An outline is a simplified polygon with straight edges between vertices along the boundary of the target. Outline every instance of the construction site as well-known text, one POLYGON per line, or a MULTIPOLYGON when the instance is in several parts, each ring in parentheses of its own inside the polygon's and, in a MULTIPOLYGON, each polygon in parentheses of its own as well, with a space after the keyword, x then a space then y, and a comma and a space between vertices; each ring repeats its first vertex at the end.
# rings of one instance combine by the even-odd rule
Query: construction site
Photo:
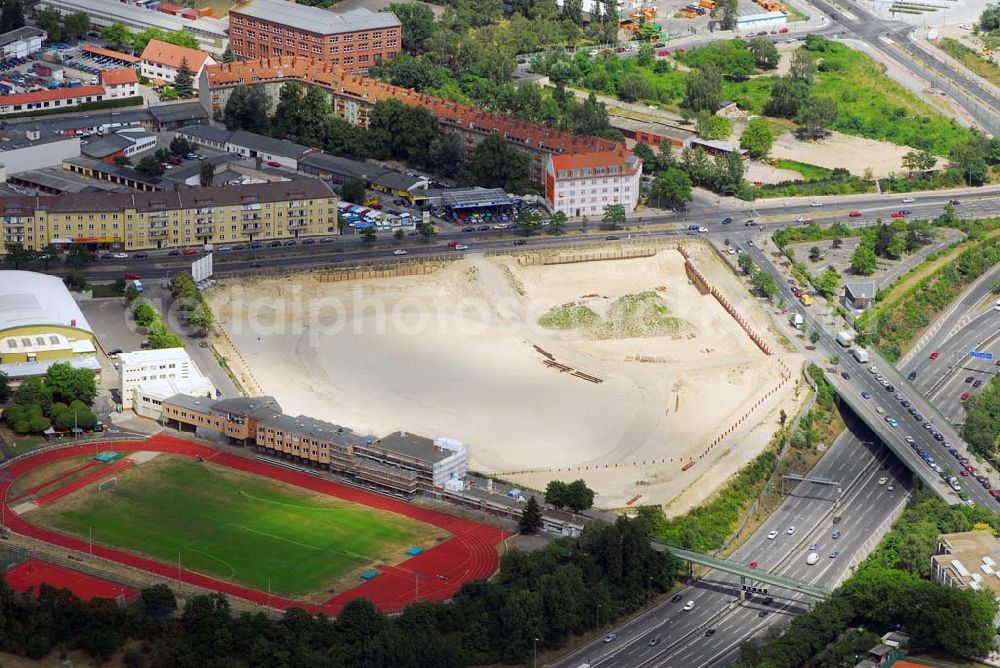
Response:
POLYGON ((573 255, 468 256, 424 271, 372 279, 332 281, 321 273, 226 281, 207 294, 219 321, 239 354, 231 363, 245 364, 264 393, 274 396, 289 411, 353 426, 361 433, 382 434, 404 429, 431 435, 448 434, 469 444, 471 469, 542 490, 551 479, 584 479, 597 493, 599 507, 615 508, 675 501, 668 512, 681 512, 705 497, 765 447, 774 431, 780 409, 794 415, 795 403, 807 393, 797 391, 800 360, 772 340, 765 315, 716 256, 706 248, 696 244, 685 255, 674 247, 633 248, 629 256, 592 252, 573 255))

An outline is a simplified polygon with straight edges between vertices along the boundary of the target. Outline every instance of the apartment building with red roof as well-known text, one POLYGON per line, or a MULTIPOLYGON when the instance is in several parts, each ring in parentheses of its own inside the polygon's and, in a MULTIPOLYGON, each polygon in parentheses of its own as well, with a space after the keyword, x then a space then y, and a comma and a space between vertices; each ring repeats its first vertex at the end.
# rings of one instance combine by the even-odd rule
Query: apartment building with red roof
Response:
MULTIPOLYGON (((199 98, 209 114, 221 113, 234 89, 242 86, 260 85, 271 102, 270 112, 274 111, 281 87, 288 81, 294 81, 306 86, 317 86, 329 91, 331 107, 337 115, 355 126, 367 127, 369 111, 378 101, 396 99, 406 104, 424 107, 436 116, 443 131, 460 134, 469 155, 481 141, 493 133, 501 134, 509 144, 527 153, 530 157, 532 179, 541 184, 544 180, 548 156, 555 154, 623 153, 632 156, 619 143, 605 138, 576 135, 428 95, 373 79, 352 74, 337 66, 310 58, 285 57, 216 64, 206 68, 199 82, 199 98)), ((638 167, 641 174, 641 160, 638 167)))
POLYGON ((210 55, 202 51, 172 44, 153 39, 149 41, 140 58, 140 70, 143 77, 168 83, 173 83, 183 62, 187 61, 187 66, 197 80, 204 68, 216 62, 210 55))
POLYGON ((127 67, 123 68, 110 70, 105 70, 100 73, 100 83, 105 88, 108 99, 126 98, 138 95, 138 76, 134 68, 127 67))
POLYGON ((70 87, 18 94, 0 96, 0 115, 42 110, 70 108, 82 104, 101 101, 106 99, 106 92, 103 86, 97 85, 86 85, 84 86, 70 87))
POLYGON ((547 160, 544 188, 545 198, 551 211, 561 211, 571 217, 589 216, 602 216, 606 206, 622 204, 626 212, 634 210, 639 200, 642 163, 640 159, 620 145, 616 151, 595 152, 576 154, 550 154, 547 160))

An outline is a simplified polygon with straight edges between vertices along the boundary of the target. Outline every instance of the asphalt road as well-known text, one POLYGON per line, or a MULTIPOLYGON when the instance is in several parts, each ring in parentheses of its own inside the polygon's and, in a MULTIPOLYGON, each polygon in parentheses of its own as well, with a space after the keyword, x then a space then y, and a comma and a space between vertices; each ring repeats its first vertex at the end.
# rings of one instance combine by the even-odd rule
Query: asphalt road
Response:
MULTIPOLYGON (((852 225, 871 224, 877 219, 888 220, 891 213, 904 208, 911 211, 910 218, 933 218, 940 214, 948 200, 958 198, 960 214, 969 217, 1000 215, 1000 185, 982 188, 911 194, 917 201, 904 204, 900 194, 824 197, 821 206, 812 206, 812 199, 799 198, 732 205, 730 200, 703 201, 692 205, 683 213, 645 216, 628 220, 629 231, 592 231, 587 238, 576 235, 556 237, 543 234, 526 239, 526 247, 555 247, 577 244, 587 239, 598 240, 611 236, 623 239, 631 235, 672 236, 686 234, 688 225, 705 226, 711 234, 739 237, 752 229, 744 226, 749 217, 765 228, 787 226, 803 216, 822 224, 841 222, 852 225), (850 217, 851 211, 861 211, 862 217, 850 217), (733 218, 732 224, 722 224, 724 218, 733 218), (666 225, 674 229, 661 229, 666 225)), ((446 253, 462 252, 447 248, 447 241, 458 241, 469 246, 469 251, 513 250, 513 240, 525 238, 518 231, 463 232, 449 225, 430 242, 412 236, 398 242, 391 239, 380 240, 370 247, 356 234, 337 236, 334 243, 214 253, 214 271, 219 275, 266 271, 270 269, 300 269, 370 261, 397 259, 392 255, 396 249, 407 250, 407 258, 446 253)), ((188 269, 195 256, 168 256, 166 251, 150 251, 148 259, 100 260, 81 270, 91 280, 114 280, 129 272, 138 273, 142 279, 161 278, 188 269)), ((581 224, 577 223, 566 228, 578 231, 581 224)), ((598 226, 598 222, 590 222, 591 231, 598 226)))
MULTIPOLYGON (((909 488, 909 476, 905 468, 877 444, 866 445, 855 433, 845 430, 811 471, 812 476, 839 481, 843 487, 838 501, 838 488, 802 482, 730 558, 747 563, 756 559, 761 569, 833 588, 845 577, 852 559, 900 504, 904 504, 909 488), (807 566, 805 557, 813 551, 820 555, 819 563, 807 566), (843 532, 838 539, 831 538, 834 529, 843 532), (766 537, 773 530, 779 533, 773 540, 766 537), (877 484, 881 477, 890 479, 885 485, 877 484), (835 558, 828 557, 832 549, 840 552, 835 558), (843 517, 837 525, 832 524, 835 516, 843 517), (792 535, 786 534, 790 526, 796 527, 792 535), (814 550, 808 548, 814 542, 819 544, 814 550), (895 491, 888 491, 889 484, 895 485, 895 491)), ((618 637, 608 644, 599 639, 552 664, 568 668, 584 664, 604 668, 651 666, 706 666, 732 654, 742 641, 773 623, 783 623, 809 605, 801 596, 771 589, 774 602, 766 607, 761 600, 738 601, 739 577, 713 571, 680 592, 682 599, 676 603, 666 602, 612 630, 618 637), (693 610, 681 610, 687 601, 695 601, 693 610), (704 635, 707 629, 716 629, 711 638, 704 635), (660 638, 655 645, 649 645, 652 638, 660 638), (762 610, 768 611, 765 617, 758 616, 762 610)))
MULTIPOLYGON (((950 444, 969 457, 968 447, 940 412, 899 372, 875 351, 869 350, 870 364, 859 364, 834 339, 841 324, 820 317, 816 308, 799 307, 798 312, 802 314, 809 330, 821 334, 817 345, 827 360, 838 355, 842 360, 837 373, 828 373, 827 378, 841 397, 887 446, 928 486, 950 503, 961 502, 960 498, 916 452, 917 447, 927 452, 938 465, 955 474, 959 468, 958 461, 945 449, 950 444), (869 370, 873 364, 894 388, 895 392, 888 392, 869 370), (904 400, 909 401, 923 418, 923 422, 916 420, 900 403, 904 400), (934 426, 942 435, 943 441, 936 440, 924 424, 934 426), (887 422, 887 418, 894 418, 899 426, 893 427, 887 422), (851 378, 843 378, 841 371, 846 372, 851 378), (913 447, 906 441, 913 438, 913 447)), ((757 265, 775 276, 782 298, 791 303, 797 303, 786 279, 772 263, 770 257, 755 246, 747 248, 757 265)), ((962 487, 973 503, 996 510, 999 504, 984 487, 970 479, 964 477, 962 487)))

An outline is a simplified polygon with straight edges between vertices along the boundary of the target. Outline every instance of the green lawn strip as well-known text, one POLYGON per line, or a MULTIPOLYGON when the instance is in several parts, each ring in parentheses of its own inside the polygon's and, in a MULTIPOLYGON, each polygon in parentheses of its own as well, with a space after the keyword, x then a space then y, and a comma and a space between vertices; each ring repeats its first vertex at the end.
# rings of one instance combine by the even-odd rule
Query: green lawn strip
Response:
POLYGON ((341 577, 384 561, 397 562, 403 559, 405 548, 434 545, 446 533, 413 520, 249 475, 173 458, 149 462, 120 474, 116 491, 99 494, 90 487, 31 514, 30 521, 86 538, 92 528, 94 541, 134 551, 174 564, 180 552, 182 567, 263 590, 269 587, 276 594, 301 596, 327 588, 341 577))
POLYGON ((806 180, 817 180, 833 178, 834 174, 833 170, 820 166, 788 159, 777 159, 775 166, 780 169, 792 170, 797 172, 806 180))
MULTIPOLYGON (((45 465, 20 475, 11 485, 7 493, 7 500, 12 499, 22 494, 29 489, 43 484, 50 485, 53 479, 74 469, 79 468, 88 462, 92 456, 88 454, 65 459, 45 465)), ((96 469, 88 468, 83 472, 60 480, 59 484, 65 484, 96 469)), ((44 488, 39 493, 49 491, 44 488)))

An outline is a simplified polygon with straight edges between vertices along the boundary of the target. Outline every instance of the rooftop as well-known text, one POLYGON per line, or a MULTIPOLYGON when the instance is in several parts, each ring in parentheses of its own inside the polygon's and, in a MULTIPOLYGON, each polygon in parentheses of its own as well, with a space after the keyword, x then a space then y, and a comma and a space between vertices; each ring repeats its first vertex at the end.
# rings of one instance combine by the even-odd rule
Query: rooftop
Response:
POLYGON ((201 125, 189 125, 177 129, 176 133, 198 138, 217 143, 224 144, 232 136, 233 132, 223 128, 201 125))
POLYGON ((93 17, 117 21, 136 28, 155 27, 171 31, 186 31, 196 35, 205 35, 215 38, 226 40, 228 27, 225 21, 212 18, 186 19, 113 0, 42 0, 41 7, 53 6, 65 13, 81 12, 93 17))
POLYGON ((161 123, 182 121, 184 120, 207 119, 208 114, 198 101, 188 102, 169 104, 163 104, 156 106, 152 106, 148 110, 150 116, 161 123))
POLYGON ((189 356, 183 348, 167 348, 163 349, 155 349, 124 352, 120 354, 121 364, 138 365, 181 360, 189 362, 191 361, 189 356))
POLYGON ((302 415, 295 417, 285 414, 279 411, 268 411, 268 414, 257 414, 259 424, 275 429, 300 435, 319 440, 355 445, 364 444, 364 437, 354 433, 351 429, 326 421, 302 415))
POLYGON ((552 156, 553 166, 556 171, 569 170, 579 170, 605 168, 615 166, 627 172, 634 172, 642 162, 621 145, 616 151, 606 151, 559 155, 552 156))
POLYGON ((135 56, 117 51, 89 44, 82 45, 82 50, 88 53, 107 57, 119 60, 123 62, 132 63, 139 63, 141 59, 135 56))
MULTIPOLYGON (((162 190, 172 189, 172 184, 163 178, 152 175, 127 166, 108 163, 81 155, 80 157, 68 158, 63 163, 94 170, 94 171, 123 178, 136 183, 144 184, 155 189, 162 190)), ((100 204, 102 200, 96 199, 89 202, 89 206, 99 208, 70 208, 66 209, 62 208, 68 204, 69 200, 60 200, 52 202, 52 210, 85 211, 101 211, 100 204)), ((115 195, 119 197, 128 197, 123 195, 115 195)))
POLYGON ((445 460, 453 455, 454 451, 437 446, 432 439, 402 431, 398 431, 390 434, 376 441, 368 447, 372 450, 379 450, 389 453, 394 453, 426 462, 435 463, 445 460))
POLYGON ((195 74, 199 72, 209 58, 208 54, 201 50, 184 47, 153 39, 148 42, 141 56, 142 61, 160 64, 176 69, 181 67, 182 63, 186 60, 188 68, 195 74))
POLYGON ((288 26, 304 31, 324 35, 396 27, 402 27, 399 20, 392 12, 373 12, 367 9, 359 8, 343 12, 335 12, 283 0, 249 0, 230 8, 230 14, 238 14, 288 26))
POLYGON ((399 191, 408 191, 427 181, 426 177, 414 176, 369 162, 356 160, 322 153, 316 153, 302 157, 299 161, 300 165, 305 165, 315 169, 337 174, 343 177, 360 179, 399 191))
POLYGON ((96 373, 100 373, 100 364, 94 355, 89 356, 42 360, 31 362, 0 364, 0 373, 4 373, 11 379, 45 375, 53 364, 67 362, 75 369, 90 369, 96 373))
POLYGON ((124 193, 130 192, 128 188, 102 180, 88 179, 60 167, 50 167, 46 168, 20 172, 15 175, 8 175, 8 181, 13 182, 22 187, 41 189, 46 192, 53 191, 57 194, 66 193, 83 193, 107 191, 124 193))
POLYGON ((984 589, 984 587, 1000 595, 1000 553, 1000 541, 987 530, 972 531, 939 535, 939 545, 944 553, 932 555, 932 559, 940 567, 949 571, 952 578, 961 584, 962 588, 984 589))
POLYGON ((217 412, 253 415, 258 413, 269 414, 275 412, 280 412, 281 408, 276 399, 270 396, 262 396, 258 397, 238 397, 222 400, 214 403, 212 409, 217 412))
POLYGON ((849 281, 845 283, 845 290, 852 296, 856 298, 864 297, 873 298, 876 293, 876 286, 874 281, 849 281))
POLYGON ((469 208, 485 206, 510 205, 514 203, 514 198, 510 197, 503 189, 495 188, 491 189, 479 188, 459 189, 444 191, 442 199, 444 205, 453 208, 469 208))
POLYGON ((313 148, 274 138, 269 136, 238 130, 228 138, 227 143, 236 146, 244 147, 274 155, 292 158, 297 158, 317 150, 313 148))
POLYGON ((102 71, 100 76, 102 84, 107 85, 119 85, 133 83, 138 83, 138 76, 134 68, 121 68, 120 69, 108 70, 102 71))
POLYGON ((116 134, 91 141, 81 147, 81 153, 89 157, 100 159, 114 154, 132 146, 134 142, 123 136, 116 134))
POLYGON ((2 96, 2 105, 6 107, 34 103, 92 96, 102 96, 106 93, 102 85, 85 85, 72 88, 49 89, 42 91, 15 94, 2 96))
POLYGON ((28 139, 26 135, 20 132, 0 131, 0 152, 13 150, 59 142, 74 141, 79 141, 78 139, 61 135, 42 135, 37 139, 28 139))
POLYGON ((555 130, 539 124, 519 120, 388 84, 375 79, 350 74, 338 66, 315 59, 295 57, 237 61, 209 66, 204 70, 209 90, 247 85, 261 82, 294 80, 335 91, 337 96, 356 100, 361 104, 372 105, 381 100, 397 99, 406 104, 423 107, 435 115, 442 124, 485 134, 497 132, 510 141, 534 149, 542 149, 554 153, 582 153, 619 150, 619 143, 601 137, 583 136, 555 130))
POLYGON ((12 328, 39 325, 74 327, 91 334, 93 330, 74 299, 59 277, 34 272, 13 270, 0 270, 0 332, 12 328))
POLYGON ((207 397, 201 397, 180 393, 172 396, 164 400, 164 403, 168 403, 179 408, 207 413, 215 405, 222 402, 217 402, 207 397))
POLYGON ((24 26, 0 35, 0 46, 5 46, 12 43, 34 37, 40 37, 46 33, 38 28, 28 26, 24 26))

